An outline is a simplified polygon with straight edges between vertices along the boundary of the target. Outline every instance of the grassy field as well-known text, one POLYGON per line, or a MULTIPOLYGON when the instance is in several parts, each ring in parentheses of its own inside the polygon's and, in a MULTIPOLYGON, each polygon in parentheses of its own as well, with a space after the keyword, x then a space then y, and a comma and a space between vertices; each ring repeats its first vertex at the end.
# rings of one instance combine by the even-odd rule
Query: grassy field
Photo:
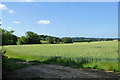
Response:
POLYGON ((65 44, 41 44, 25 45, 14 45, 4 46, 3 49, 7 50, 7 54, 6 55, 10 58, 20 58, 24 59, 28 61, 38 60, 39 61, 44 61, 45 59, 46 58, 54 56, 59 56, 67 58, 77 59, 82 57, 84 58, 88 57, 86 58, 97 59, 105 59, 105 62, 104 60, 100 61, 95 61, 97 60, 90 62, 92 63, 84 64, 84 67, 89 68, 103 69, 106 70, 119 71, 118 68, 118 62, 115 60, 118 59, 118 42, 116 41, 102 41, 104 42, 100 41, 102 42, 93 42, 89 43, 85 42, 81 43, 65 44), (110 61, 111 60, 113 61, 110 61))
POLYGON ((41 40, 41 43, 44 44, 48 44, 48 42, 46 41, 41 40))

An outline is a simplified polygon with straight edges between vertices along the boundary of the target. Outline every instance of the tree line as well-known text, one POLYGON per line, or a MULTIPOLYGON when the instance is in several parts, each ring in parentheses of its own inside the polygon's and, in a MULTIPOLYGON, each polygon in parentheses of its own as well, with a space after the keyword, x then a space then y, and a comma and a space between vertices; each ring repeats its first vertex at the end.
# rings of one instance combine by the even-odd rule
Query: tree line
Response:
MULTIPOLYGON (((73 42, 88 42, 101 41, 109 41, 118 40, 118 38, 91 38, 79 37, 73 37, 71 38, 73 42)), ((64 40, 64 38, 67 38, 65 37, 60 39, 64 40)), ((70 38, 70 37, 69 36, 69 38, 70 38)))
POLYGON ((25 36, 18 37, 12 33, 14 33, 14 31, 13 30, 9 31, 5 30, 0 28, 0 36, 2 36, 2 45, 15 45, 30 44, 42 44, 41 40, 42 41, 45 41, 49 44, 53 44, 66 43, 81 42, 89 42, 89 43, 93 41, 110 41, 115 40, 118 38, 112 39, 114 38, 91 38, 77 37, 69 38, 71 37, 66 37, 62 38, 56 37, 45 35, 38 35, 38 34, 31 31, 27 31, 25 34, 25 36))
POLYGON ((66 38, 63 40, 57 37, 50 36, 44 35, 38 35, 38 34, 31 31, 27 31, 25 34, 25 36, 18 37, 12 33, 14 33, 14 31, 13 30, 9 31, 2 29, 0 29, 1 32, 0 33, 3 33, 1 34, 0 35, 1 37, 2 35, 2 45, 15 45, 30 44, 42 44, 41 40, 42 41, 47 41, 49 45, 50 44, 59 44, 60 42, 67 43, 72 43, 72 39, 68 38, 66 38))

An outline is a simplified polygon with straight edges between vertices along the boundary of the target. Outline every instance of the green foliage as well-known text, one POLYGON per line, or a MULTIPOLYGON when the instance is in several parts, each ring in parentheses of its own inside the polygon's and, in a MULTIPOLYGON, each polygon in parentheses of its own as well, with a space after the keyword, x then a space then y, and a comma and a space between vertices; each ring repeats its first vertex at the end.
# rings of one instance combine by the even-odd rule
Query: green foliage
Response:
POLYGON ((50 36, 47 37, 47 41, 49 44, 53 44, 54 43, 52 37, 50 36))
POLYGON ((71 38, 64 38, 63 42, 66 43, 73 43, 71 38))
POLYGON ((21 64, 17 65, 16 62, 25 62, 25 60, 12 58, 8 58, 5 54, 6 54, 6 51, 2 51, 2 66, 3 70, 15 71, 13 70, 26 67, 29 66, 25 64, 21 64))
POLYGON ((90 39, 89 39, 87 40, 89 44, 92 40, 90 39))
POLYGON ((60 39, 55 37, 47 36, 47 38, 46 39, 49 44, 59 44, 60 40, 60 39))
POLYGON ((44 35, 39 35, 31 31, 29 31, 25 33, 27 35, 25 36, 21 36, 20 38, 13 34, 15 32, 13 30, 9 31, 5 30, 0 28, 0 39, 2 36, 2 45, 16 45, 18 43, 19 44, 23 43, 21 44, 41 44, 41 41, 39 40, 46 41, 50 44, 58 44, 63 42, 66 43, 81 42, 89 42, 90 43, 92 41, 109 41, 116 40, 118 39, 104 38, 91 38, 77 37, 73 38, 75 37, 71 38, 61 38, 60 40, 60 38, 44 35))
POLYGON ((113 41, 113 39, 104 39, 107 41, 113 41))
POLYGON ((33 32, 29 31, 27 32, 26 33, 26 37, 28 40, 30 44, 40 44, 41 43, 40 40, 40 36, 33 32))
POLYGON ((2 29, 1 28, 2 32, 2 45, 15 45, 17 41, 17 36, 13 35, 13 31, 14 33, 13 29, 12 31, 9 31, 2 29))
MULTIPOLYGON (((27 33, 26 31, 26 36, 21 36, 20 39, 20 43, 25 44, 41 44, 40 40, 40 36, 33 32, 29 31, 27 33)), ((19 39, 18 38, 18 40, 19 40, 19 39)))
POLYGON ((47 35, 40 35, 40 37, 42 41, 46 41, 47 35))
POLYGON ((29 42, 29 38, 23 36, 22 35, 20 39, 23 45, 24 44, 28 44, 29 42))
POLYGON ((6 57, 5 62, 3 66, 5 70, 14 71, 16 69, 27 67, 29 66, 25 64, 16 64, 16 62, 21 62, 25 60, 11 58, 7 58, 6 57))
POLYGON ((90 63, 91 62, 87 60, 89 59, 83 58, 76 59, 63 57, 58 56, 54 56, 52 57, 51 57, 44 61, 43 63, 52 64, 60 64, 66 66, 76 67, 83 68, 83 65, 86 64, 90 63))
POLYGON ((30 31, 26 32, 26 36, 22 36, 19 38, 16 37, 18 36, 13 35, 13 31, 14 33, 13 29, 12 31, 8 31, 3 29, 0 29, 1 33, 0 36, 2 36, 2 44, 5 45, 10 45, 23 44, 41 44, 40 39, 40 35, 38 35, 35 33, 30 31))
MULTIPOLYGON (((91 42, 98 41, 110 41, 117 40, 117 38, 91 38, 79 37, 74 37, 72 38, 71 38, 73 42, 88 42, 88 40, 92 40, 89 42, 93 41, 91 42)), ((63 37, 62 40, 64 39, 63 37)))
POLYGON ((22 43, 21 39, 18 39, 17 44, 18 45, 22 45, 22 43))

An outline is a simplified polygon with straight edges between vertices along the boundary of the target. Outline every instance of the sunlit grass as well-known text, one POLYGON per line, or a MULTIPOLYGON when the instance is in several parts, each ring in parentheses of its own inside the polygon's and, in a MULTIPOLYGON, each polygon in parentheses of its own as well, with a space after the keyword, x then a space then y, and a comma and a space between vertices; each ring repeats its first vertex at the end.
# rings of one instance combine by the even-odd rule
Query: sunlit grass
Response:
MULTIPOLYGON (((14 45, 4 46, 3 48, 7 50, 7 54, 6 55, 10 58, 20 58, 24 59, 28 61, 35 60, 43 61, 50 57, 55 56, 59 56, 68 58, 72 58, 76 59, 74 58, 84 57, 95 58, 102 59, 106 58, 104 59, 117 59, 118 57, 118 42, 116 41, 101 41, 99 42, 93 42, 89 43, 85 42, 69 44, 41 44, 25 45, 14 45)), ((104 61, 102 62, 93 62, 83 66, 85 67, 96 68, 100 69, 111 70, 116 71, 114 70, 118 71, 118 63, 114 61, 115 62, 108 61, 104 61), (114 65, 111 65, 112 64, 114 65)))

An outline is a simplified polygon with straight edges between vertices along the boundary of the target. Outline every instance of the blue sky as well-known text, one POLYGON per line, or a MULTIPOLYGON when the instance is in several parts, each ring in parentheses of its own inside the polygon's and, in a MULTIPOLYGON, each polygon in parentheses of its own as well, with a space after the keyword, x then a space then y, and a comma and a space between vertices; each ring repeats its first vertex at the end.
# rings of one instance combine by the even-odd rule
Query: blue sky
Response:
POLYGON ((26 31, 32 31, 38 34, 43 35, 49 35, 59 37, 118 37, 118 3, 116 2, 65 2, 57 2, 59 3, 51 2, 44 3, 42 2, 22 2, 24 3, 16 2, 5 2, 1 5, 2 7, 2 28, 9 30, 14 30, 15 32, 14 34, 18 36, 24 36, 26 31))

